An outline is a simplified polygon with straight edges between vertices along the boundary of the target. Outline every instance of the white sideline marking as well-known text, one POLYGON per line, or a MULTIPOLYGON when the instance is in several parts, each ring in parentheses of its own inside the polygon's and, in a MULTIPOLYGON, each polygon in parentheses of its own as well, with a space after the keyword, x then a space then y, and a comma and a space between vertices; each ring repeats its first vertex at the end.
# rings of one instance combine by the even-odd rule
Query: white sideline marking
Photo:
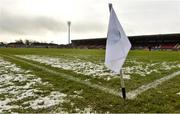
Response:
POLYGON ((5 55, 1 55, 4 56, 5 56, 12 59, 25 63, 36 68, 42 69, 43 71, 48 72, 52 74, 58 75, 66 79, 77 82, 81 84, 83 84, 93 88, 98 89, 107 93, 109 93, 113 95, 122 97, 121 93, 112 89, 108 88, 95 84, 92 83, 87 81, 84 81, 78 78, 72 77, 74 76, 66 75, 67 74, 56 72, 58 71, 51 70, 45 67, 41 66, 28 62, 27 61, 12 57, 5 55))
POLYGON ((157 87, 159 85, 164 82, 173 78, 178 75, 180 75, 180 71, 176 71, 178 72, 175 72, 162 78, 156 80, 146 85, 143 85, 138 88, 127 93, 128 100, 129 99, 133 99, 137 97, 137 96, 143 92, 147 91, 149 89, 157 87))
MULTIPOLYGON (((56 72, 58 71, 51 70, 45 67, 41 66, 28 62, 24 60, 18 59, 16 56, 16 58, 5 55, 1 55, 15 60, 20 61, 27 64, 37 68, 41 69, 45 71, 53 74, 58 75, 66 79, 80 83, 88 86, 94 88, 101 90, 107 93, 111 93, 110 94, 122 97, 121 93, 109 88, 104 87, 96 84, 92 84, 91 82, 81 80, 81 79, 73 77, 74 76, 65 75, 67 74, 56 72)), ((154 88, 161 84, 162 83, 173 78, 178 75, 180 75, 180 71, 176 71, 178 72, 175 72, 162 78, 156 80, 146 85, 142 85, 142 86, 136 89, 129 92, 127 92, 127 98, 130 99, 134 99, 140 94, 152 88, 154 88)))

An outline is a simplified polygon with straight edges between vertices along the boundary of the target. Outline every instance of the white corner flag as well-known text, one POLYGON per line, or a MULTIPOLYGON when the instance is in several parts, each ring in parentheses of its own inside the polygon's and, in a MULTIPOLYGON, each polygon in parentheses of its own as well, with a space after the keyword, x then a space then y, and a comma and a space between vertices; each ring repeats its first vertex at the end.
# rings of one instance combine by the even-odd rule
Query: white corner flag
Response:
POLYGON ((109 21, 108 30, 106 46, 105 64, 110 70, 114 71, 114 72, 119 74, 122 67, 126 58, 131 47, 131 44, 126 35, 119 21, 113 8, 112 6, 110 9, 110 17, 109 21))

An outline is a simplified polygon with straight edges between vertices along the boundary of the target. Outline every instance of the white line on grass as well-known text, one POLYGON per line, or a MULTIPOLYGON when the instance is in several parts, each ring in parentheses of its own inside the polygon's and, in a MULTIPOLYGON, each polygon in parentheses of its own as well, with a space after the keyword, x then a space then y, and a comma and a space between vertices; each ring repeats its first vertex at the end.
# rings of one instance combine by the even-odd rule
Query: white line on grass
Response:
MULTIPOLYGON (((98 89, 107 93, 111 93, 110 94, 122 97, 122 95, 118 92, 112 89, 101 86, 96 84, 92 84, 91 82, 81 80, 81 79, 73 77, 74 76, 65 75, 67 74, 62 73, 52 70, 49 69, 45 67, 41 66, 28 62, 24 60, 13 57, 7 56, 8 55, 3 55, 1 56, 5 56, 12 59, 22 62, 34 67, 44 70, 46 72, 48 72, 52 74, 58 75, 66 79, 80 83, 96 89, 98 89)), ((143 85, 140 87, 127 93, 127 98, 130 99, 134 99, 140 94, 152 88, 154 88, 161 84, 162 83, 166 81, 171 79, 180 74, 180 71, 178 71, 162 78, 156 80, 146 85, 143 85)))
POLYGON ((57 75, 69 80, 80 83, 81 84, 83 84, 93 88, 98 89, 107 93, 111 93, 110 94, 122 97, 120 94, 121 93, 112 89, 108 88, 95 84, 92 83, 87 81, 84 81, 78 78, 76 78, 72 76, 68 75, 67 74, 58 72, 54 70, 49 69, 45 67, 34 64, 21 59, 16 58, 18 57, 14 58, 16 57, 12 57, 5 55, 1 55, 12 59, 13 59, 17 61, 19 61, 27 64, 34 67, 42 70, 49 73, 57 75))
POLYGON ((135 98, 140 94, 152 88, 154 88, 161 84, 162 83, 173 78, 178 75, 180 75, 180 71, 176 71, 178 72, 175 72, 162 78, 156 80, 146 85, 143 85, 138 88, 127 93, 128 99, 134 99, 135 98))

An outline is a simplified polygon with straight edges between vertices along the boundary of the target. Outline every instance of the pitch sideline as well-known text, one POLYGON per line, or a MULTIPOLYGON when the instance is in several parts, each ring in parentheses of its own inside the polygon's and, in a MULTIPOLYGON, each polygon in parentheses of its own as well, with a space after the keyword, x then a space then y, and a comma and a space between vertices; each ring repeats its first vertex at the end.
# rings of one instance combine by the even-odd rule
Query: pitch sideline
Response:
POLYGON ((20 57, 11 57, 6 55, 2 55, 2 56, 7 57, 14 60, 27 64, 34 67, 45 71, 46 72, 60 76, 63 78, 67 79, 68 80, 74 81, 78 83, 86 85, 93 88, 98 89, 105 92, 113 95, 122 97, 120 94, 120 92, 118 92, 112 89, 108 88, 95 84, 92 83, 87 81, 84 81, 78 78, 72 77, 74 76, 66 75, 65 73, 61 73, 54 70, 49 69, 43 66, 37 65, 26 61, 21 59, 17 59, 20 57))
MULTIPOLYGON (((17 59, 20 57, 11 57, 7 55, 4 55, 0 54, 1 55, 15 60, 18 61, 22 62, 34 67, 44 70, 46 72, 57 75, 61 76, 61 77, 69 80, 74 81, 78 83, 86 85, 93 88, 98 89, 105 92, 113 95, 122 97, 121 93, 112 89, 101 86, 96 84, 92 84, 91 82, 81 80, 81 79, 73 77, 74 76, 65 75, 67 74, 56 72, 58 71, 51 70, 45 67, 31 63, 21 59, 17 59)), ((176 71, 178 72, 175 72, 162 78, 156 80, 148 84, 140 86, 140 87, 136 89, 129 92, 127 92, 127 98, 130 99, 134 99, 140 94, 152 88, 154 88, 161 84, 162 83, 175 77, 178 75, 180 75, 180 71, 176 71)))
POLYGON ((162 78, 156 80, 148 84, 140 86, 140 87, 127 93, 128 99, 134 99, 140 94, 152 88, 154 88, 161 84, 162 83, 175 77, 179 75, 180 75, 180 71, 176 71, 178 72, 175 72, 162 78))

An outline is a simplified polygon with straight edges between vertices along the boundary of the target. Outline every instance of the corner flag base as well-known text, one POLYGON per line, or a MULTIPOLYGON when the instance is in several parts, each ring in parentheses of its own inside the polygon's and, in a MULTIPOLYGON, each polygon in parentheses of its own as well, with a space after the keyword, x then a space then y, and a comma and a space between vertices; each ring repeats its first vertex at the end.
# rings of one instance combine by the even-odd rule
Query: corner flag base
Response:
POLYGON ((126 92, 125 88, 122 88, 122 95, 123 99, 126 99, 126 92))

